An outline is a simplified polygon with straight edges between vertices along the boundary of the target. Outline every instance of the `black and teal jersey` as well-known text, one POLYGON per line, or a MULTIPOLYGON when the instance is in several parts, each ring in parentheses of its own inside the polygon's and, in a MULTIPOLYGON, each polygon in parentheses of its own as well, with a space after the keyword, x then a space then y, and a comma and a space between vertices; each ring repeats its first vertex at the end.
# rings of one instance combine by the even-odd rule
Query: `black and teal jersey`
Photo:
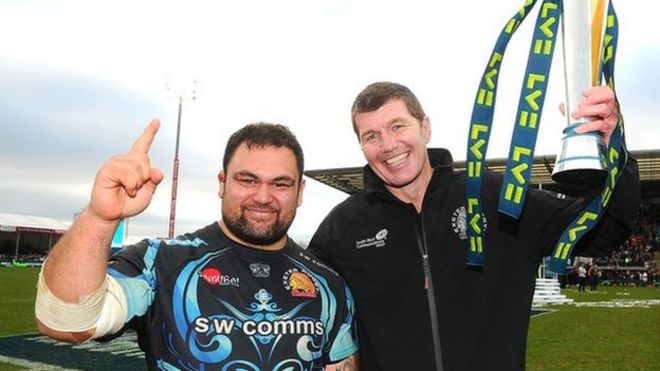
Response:
POLYGON ((328 364, 338 362, 354 353, 358 348, 354 323, 354 306, 350 292, 340 276, 290 240, 281 251, 263 251, 241 245, 225 237, 216 222, 198 231, 170 240, 146 240, 123 250, 111 258, 107 272, 118 281, 126 295, 128 304, 127 327, 137 330, 140 346, 145 352, 149 369, 169 370, 317 370, 328 364))

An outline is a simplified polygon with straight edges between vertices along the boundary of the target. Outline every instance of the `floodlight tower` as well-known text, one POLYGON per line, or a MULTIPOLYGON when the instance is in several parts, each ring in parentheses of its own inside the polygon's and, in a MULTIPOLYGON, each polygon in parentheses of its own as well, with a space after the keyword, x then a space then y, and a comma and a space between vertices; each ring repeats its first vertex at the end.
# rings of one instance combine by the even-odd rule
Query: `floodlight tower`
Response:
POLYGON ((196 100, 196 87, 197 81, 193 80, 189 83, 187 88, 184 84, 179 84, 176 86, 172 86, 169 77, 165 86, 169 96, 176 96, 178 99, 178 113, 175 150, 173 165, 172 185, 170 211, 168 226, 168 238, 172 239, 174 236, 176 213, 176 206, 178 183, 179 163, 179 152, 180 134, 182 110, 184 100, 196 100))

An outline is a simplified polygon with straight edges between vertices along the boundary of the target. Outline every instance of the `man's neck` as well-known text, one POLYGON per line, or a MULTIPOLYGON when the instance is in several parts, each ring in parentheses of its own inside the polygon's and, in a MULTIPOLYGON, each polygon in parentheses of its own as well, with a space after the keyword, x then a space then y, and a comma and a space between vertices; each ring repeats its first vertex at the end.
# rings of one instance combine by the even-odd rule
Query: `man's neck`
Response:
POLYGON ((259 245, 251 243, 241 239, 233 233, 231 231, 225 224, 221 219, 218 223, 222 231, 226 237, 233 241, 246 246, 257 249, 267 251, 277 251, 283 249, 286 245, 287 239, 286 235, 279 240, 272 244, 266 245, 259 245))
POLYGON ((423 202, 425 194, 433 174, 433 169, 428 162, 416 180, 407 185, 402 187, 393 187, 385 184, 385 188, 396 197, 396 198, 405 203, 409 203, 413 204, 417 212, 421 212, 423 202))

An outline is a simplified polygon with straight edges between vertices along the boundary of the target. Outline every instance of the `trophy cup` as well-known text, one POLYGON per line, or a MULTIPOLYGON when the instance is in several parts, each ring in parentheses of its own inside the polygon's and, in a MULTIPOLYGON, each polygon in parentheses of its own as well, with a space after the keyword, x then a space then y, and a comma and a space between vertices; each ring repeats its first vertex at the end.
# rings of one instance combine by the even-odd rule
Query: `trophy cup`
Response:
MULTIPOLYGON (((561 151, 557 158, 552 175, 553 180, 566 183, 603 186, 601 197, 594 198, 563 233, 553 255, 552 268, 556 273, 565 271, 566 261, 578 240, 594 226, 608 204, 626 161, 623 119, 619 120, 606 150, 602 135, 598 132, 576 133, 575 129, 587 122, 588 118, 575 120, 570 115, 582 101, 584 91, 595 85, 600 85, 601 74, 606 76, 608 85, 614 90, 614 64, 618 34, 618 21, 610 0, 543 0, 537 18, 522 86, 510 149, 500 191, 498 212, 516 220, 521 216, 531 178, 535 148, 553 54, 561 22, 566 90, 566 124, 561 151)), ((480 81, 470 121, 466 167, 466 213, 468 245, 467 266, 484 266, 486 246, 481 192, 485 159, 492 127, 500 66, 509 40, 530 12, 537 0, 525 0, 523 5, 506 24, 497 40, 480 81)))
POLYGON ((567 123, 562 140, 562 149, 556 161, 552 175, 552 179, 559 182, 602 185, 607 175, 607 165, 605 161, 605 146, 602 135, 596 132, 577 134, 573 130, 589 120, 585 118, 573 119, 570 114, 582 100, 582 93, 590 87, 600 83, 600 78, 602 70, 602 40, 604 35, 607 0, 564 0, 562 12, 562 34, 566 92, 565 115, 567 123))

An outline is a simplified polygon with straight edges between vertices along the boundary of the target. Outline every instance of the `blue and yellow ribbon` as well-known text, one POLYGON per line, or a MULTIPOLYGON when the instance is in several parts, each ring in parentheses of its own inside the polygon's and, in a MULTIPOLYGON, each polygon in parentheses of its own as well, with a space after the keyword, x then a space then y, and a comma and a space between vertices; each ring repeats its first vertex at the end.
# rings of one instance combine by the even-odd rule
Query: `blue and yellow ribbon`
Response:
POLYGON ((468 137, 467 166, 467 182, 466 193, 467 197, 466 218, 469 247, 467 265, 482 266, 484 262, 484 241, 485 233, 483 216, 481 204, 481 193, 483 169, 490 136, 496 98, 498 77, 500 68, 506 48, 511 37, 532 9, 537 0, 526 0, 525 3, 507 23, 499 36, 480 83, 472 114, 470 129, 468 137))
POLYGON ((550 70, 556 39, 561 11, 559 1, 543 1, 536 23, 526 70, 518 106, 518 110, 505 173, 499 201, 499 211, 514 218, 519 218, 526 195, 533 162, 533 156, 548 83, 550 70))
MULTIPOLYGON (((537 18, 514 126, 514 131, 502 187, 500 191, 499 211, 516 219, 520 216, 527 192, 533 162, 535 145, 537 138, 561 12, 561 0, 544 0, 537 18)), ((485 232, 481 201, 481 192, 486 153, 491 130, 497 87, 498 72, 509 40, 535 4, 537 0, 526 0, 521 9, 509 20, 500 34, 481 80, 473 109, 468 137, 466 195, 467 199, 466 218, 469 248, 467 266, 483 266, 485 261, 485 232)), ((573 247, 582 236, 596 224, 608 204, 626 162, 627 153, 623 133, 623 121, 621 118, 610 140, 608 150, 608 176, 603 194, 590 203, 567 228, 557 244, 550 263, 550 269, 556 272, 561 271, 559 265, 563 265, 563 270, 573 247)), ((607 26, 603 46, 603 72, 610 87, 614 89, 613 71, 618 31, 616 16, 611 1, 608 8, 607 26)))

